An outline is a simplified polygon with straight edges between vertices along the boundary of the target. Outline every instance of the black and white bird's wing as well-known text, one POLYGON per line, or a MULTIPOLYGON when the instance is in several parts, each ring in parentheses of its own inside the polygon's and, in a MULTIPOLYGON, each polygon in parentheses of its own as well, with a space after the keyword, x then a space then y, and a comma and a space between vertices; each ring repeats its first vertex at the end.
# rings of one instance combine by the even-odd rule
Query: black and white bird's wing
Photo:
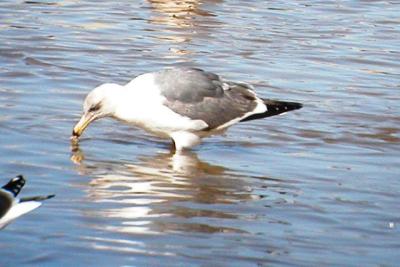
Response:
POLYGON ((8 224, 12 221, 21 216, 39 207, 42 203, 41 201, 54 197, 56 195, 50 195, 46 196, 39 196, 16 199, 14 203, 6 214, 0 220, 0 229, 7 225, 8 224))
POLYGON ((10 180, 6 185, 4 185, 0 191, 0 229, 4 228, 4 227, 17 218, 35 209, 41 205, 40 201, 53 197, 55 195, 30 197, 19 199, 15 197, 18 195, 25 183, 24 177, 20 175, 10 180))
POLYGON ((266 111, 266 107, 261 99, 257 97, 250 87, 244 84, 223 81, 215 74, 198 69, 180 68, 173 68, 164 70, 155 74, 155 81, 166 100, 163 104, 180 115, 188 117, 194 120, 202 120, 209 126, 203 130, 211 130, 224 128, 249 116, 266 111))
POLYGON ((41 205, 41 202, 35 201, 30 201, 26 202, 19 202, 12 206, 8 211, 0 220, 0 229, 4 228, 6 226, 14 220, 19 217, 37 208, 41 205))

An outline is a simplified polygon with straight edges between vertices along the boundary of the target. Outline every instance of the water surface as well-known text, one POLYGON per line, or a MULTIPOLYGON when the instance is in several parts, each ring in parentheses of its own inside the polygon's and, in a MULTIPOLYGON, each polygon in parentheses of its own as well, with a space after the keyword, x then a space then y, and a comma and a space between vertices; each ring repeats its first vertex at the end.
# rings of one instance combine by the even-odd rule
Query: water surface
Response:
POLYGON ((37 210, 21 218, 0 233, 0 266, 336 266, 395 266, 399 263, 400 135, 399 101, 400 79, 400 35, 399 4, 395 1, 277 1, 272 2, 228 0, 182 1, 134 1, 126 2, 72 0, 58 1, 5 1, 0 2, 0 168, 3 182, 21 172, 29 179, 23 195, 56 193, 56 197, 37 210), (215 72, 228 79, 250 82, 262 97, 303 102, 304 109, 273 118, 245 123, 231 128, 225 135, 210 138, 191 152, 178 156, 170 153, 169 141, 158 139, 138 129, 109 120, 95 122, 87 131, 78 146, 71 146, 69 139, 73 125, 80 117, 82 100, 88 91, 103 82, 127 83, 135 75, 173 65, 200 67, 215 72))

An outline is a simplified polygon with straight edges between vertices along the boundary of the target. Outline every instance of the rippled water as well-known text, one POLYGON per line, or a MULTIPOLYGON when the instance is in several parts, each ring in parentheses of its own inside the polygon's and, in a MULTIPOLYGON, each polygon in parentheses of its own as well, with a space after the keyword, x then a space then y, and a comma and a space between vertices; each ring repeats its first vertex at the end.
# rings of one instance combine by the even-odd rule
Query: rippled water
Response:
POLYGON ((398 1, 242 1, 237 0, 139 1, 17 1, 4 0, 0 4, 0 165, 2 181, 22 172, 29 180, 23 195, 56 193, 56 197, 37 210, 23 217, 0 232, 0 266, 334 266, 396 266, 400 260, 399 206, 400 202, 400 107, 400 26, 398 1), (156 139, 140 130, 109 120, 96 122, 88 130, 78 147, 71 147, 69 137, 73 126, 80 116, 82 100, 88 91, 103 82, 125 83, 140 73, 157 70, 170 65, 196 66, 215 72, 226 78, 252 83, 261 96, 303 102, 304 109, 273 118, 246 123, 234 127, 224 135, 210 138, 191 152, 180 156, 171 156, 168 141, 156 139))

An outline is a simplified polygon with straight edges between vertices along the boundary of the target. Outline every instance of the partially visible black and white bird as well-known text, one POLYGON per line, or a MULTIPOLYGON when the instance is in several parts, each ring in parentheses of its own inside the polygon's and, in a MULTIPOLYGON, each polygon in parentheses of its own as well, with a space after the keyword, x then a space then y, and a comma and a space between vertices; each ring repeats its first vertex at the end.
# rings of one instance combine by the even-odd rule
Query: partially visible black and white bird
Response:
POLYGON ((72 139, 76 140, 91 122, 104 117, 111 117, 132 125, 138 126, 161 137, 171 138, 178 151, 195 146, 201 142, 201 138, 222 132, 232 125, 241 122, 273 116, 289 111, 299 109, 303 106, 299 103, 259 98, 251 86, 241 83, 226 81, 213 73, 194 68, 180 68, 176 67, 140 75, 124 86, 109 83, 101 85, 90 92, 85 99, 83 106, 83 116, 73 129, 72 139))
POLYGON ((54 197, 54 195, 41 196, 29 197, 18 199, 17 196, 23 187, 25 183, 25 179, 21 174, 12 179, 5 185, 0 189, 0 229, 4 228, 7 225, 18 217, 27 213, 40 206, 42 201, 54 197))

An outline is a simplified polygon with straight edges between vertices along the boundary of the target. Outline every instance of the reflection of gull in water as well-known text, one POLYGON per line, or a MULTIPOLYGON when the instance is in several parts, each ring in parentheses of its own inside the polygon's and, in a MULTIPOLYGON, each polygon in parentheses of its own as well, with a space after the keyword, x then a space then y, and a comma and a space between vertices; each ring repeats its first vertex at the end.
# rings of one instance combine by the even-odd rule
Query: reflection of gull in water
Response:
POLYGON ((158 16, 151 18, 151 22, 161 24, 172 26, 185 27, 192 27, 194 24, 194 20, 196 16, 211 17, 215 15, 201 8, 204 1, 192 0, 188 0, 184 1, 180 0, 148 0, 148 1, 153 9, 158 12, 158 16))
MULTIPOLYGON (((215 0, 204 0, 206 1, 190 0, 183 1, 181 0, 148 0, 149 3, 152 10, 151 15, 148 20, 149 24, 153 25, 157 25, 157 33, 152 36, 159 40, 169 43, 176 44, 176 46, 168 48, 172 55, 168 54, 167 57, 181 56, 192 53, 187 46, 183 47, 181 45, 185 43, 189 43, 193 39, 203 39, 210 43, 212 37, 209 32, 213 32, 220 23, 216 18, 216 15, 207 10, 206 6, 210 4, 215 4, 223 1, 215 0)), ((150 30, 154 30, 152 26, 150 30)))
MULTIPOLYGON (((197 177, 203 175, 210 174, 214 175, 221 174, 226 170, 224 167, 212 165, 202 161, 198 157, 194 152, 189 151, 185 151, 178 154, 170 152, 171 153, 161 153, 154 157, 145 157, 139 158, 141 164, 137 164, 124 163, 124 166, 129 168, 135 172, 150 175, 165 175, 169 176, 184 175, 190 177, 195 176, 197 177)), ((85 160, 85 156, 78 143, 73 142, 71 149, 72 154, 71 159, 74 163, 78 165, 78 169, 82 170, 82 174, 86 174, 86 165, 82 162, 85 160)))
POLYGON ((190 222, 187 218, 207 217, 218 219, 232 219, 237 217, 232 212, 234 203, 253 199, 250 188, 245 180, 231 173, 227 174, 225 168, 209 164, 199 160, 194 153, 184 153, 178 156, 170 153, 160 153, 153 157, 140 157, 138 163, 125 163, 109 161, 92 161, 88 159, 82 160, 84 154, 78 147, 74 147, 72 158, 77 164, 77 170, 82 174, 91 176, 90 186, 86 188, 88 197, 92 202, 107 203, 85 213, 88 217, 104 217, 120 220, 120 226, 113 225, 105 226, 109 231, 136 233, 149 233, 169 231, 180 229, 205 232, 236 231, 242 231, 228 226, 207 224, 196 222, 190 222), (212 203, 220 206, 220 210, 209 210, 201 206, 207 203, 212 203), (225 205, 230 208, 223 210, 225 205))

